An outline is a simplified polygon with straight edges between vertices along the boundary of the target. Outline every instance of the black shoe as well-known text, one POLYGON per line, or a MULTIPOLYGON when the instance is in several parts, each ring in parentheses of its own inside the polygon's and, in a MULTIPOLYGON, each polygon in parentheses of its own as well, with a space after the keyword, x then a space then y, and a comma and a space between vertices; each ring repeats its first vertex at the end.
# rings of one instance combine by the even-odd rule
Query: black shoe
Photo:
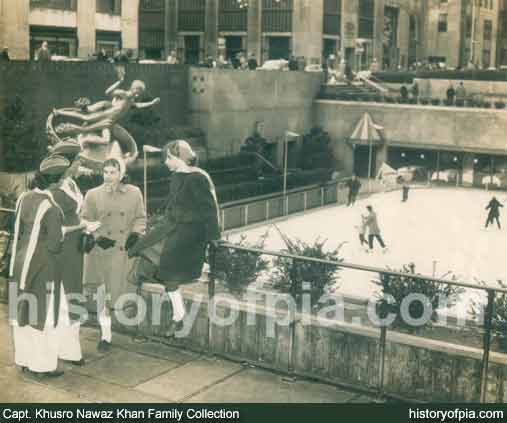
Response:
POLYGON ((84 358, 83 358, 79 360, 62 360, 65 362, 75 366, 84 366, 86 363, 84 358))
POLYGON ((64 373, 64 371, 60 370, 56 370, 48 372, 36 372, 29 369, 26 370, 26 371, 36 376, 41 377, 50 378, 54 378, 62 376, 64 373))
POLYGON ((178 332, 182 330, 184 326, 184 321, 183 320, 176 322, 177 321, 172 321, 169 326, 169 327, 164 335, 164 337, 169 338, 175 338, 176 332, 178 332))
POLYGON ((98 343, 97 350, 100 352, 108 352, 111 348, 111 343, 104 340, 102 340, 98 343))

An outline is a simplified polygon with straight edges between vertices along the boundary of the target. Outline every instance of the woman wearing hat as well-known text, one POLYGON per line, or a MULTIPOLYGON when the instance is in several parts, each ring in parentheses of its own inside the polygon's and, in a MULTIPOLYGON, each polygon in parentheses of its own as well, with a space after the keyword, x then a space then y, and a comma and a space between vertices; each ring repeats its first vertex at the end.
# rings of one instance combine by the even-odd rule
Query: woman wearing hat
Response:
MULTIPOLYGON (((185 311, 179 285, 191 282, 200 277, 205 259, 205 249, 209 242, 220 238, 219 218, 218 214, 219 209, 213 183, 207 173, 193 165, 196 159, 195 154, 186 141, 171 141, 163 150, 164 163, 172 173, 170 189, 164 221, 129 249, 129 256, 139 255, 142 251, 162 241, 163 246, 156 278, 164 285, 172 303, 174 327, 176 331, 182 328, 185 311)), ((172 336, 173 332, 167 335, 172 336)))
POLYGON ((76 365, 83 365, 84 361, 81 350, 79 333, 80 333, 80 315, 71 310, 77 310, 79 303, 76 296, 82 295, 83 291, 82 283, 84 250, 88 250, 92 248, 93 237, 84 232, 98 229, 101 224, 88 222, 80 220, 80 214, 83 202, 83 196, 74 178, 78 177, 80 170, 80 161, 76 158, 81 150, 80 144, 73 140, 69 139, 56 144, 51 151, 69 159, 70 165, 57 183, 51 185, 49 190, 55 202, 63 212, 63 223, 66 233, 58 260, 60 264, 57 269, 59 273, 58 278, 62 283, 60 287, 60 310, 57 328, 59 339, 59 358, 76 365), (74 308, 69 307, 72 304, 74 308))
POLYGON ((101 227, 97 232, 96 247, 85 255, 83 284, 98 288, 97 313, 101 331, 101 338, 98 344, 99 351, 107 351, 110 347, 112 338, 111 325, 111 310, 124 310, 127 297, 120 298, 125 294, 134 293, 134 287, 128 283, 127 278, 131 263, 127 255, 127 249, 144 233, 146 225, 146 216, 142 193, 136 186, 123 183, 122 180, 125 174, 125 163, 120 159, 112 158, 105 161, 103 167, 103 175, 104 183, 100 186, 88 191, 85 197, 81 214, 82 218, 92 221, 100 221, 101 227))
POLYGON ((56 203, 51 193, 48 189, 50 185, 60 181, 64 172, 70 167, 70 163, 64 156, 54 155, 43 160, 35 180, 36 188, 20 196, 16 208, 16 216, 14 232, 13 257, 10 264, 10 275, 13 281, 17 283, 20 293, 28 295, 29 300, 18 300, 17 322, 14 327, 15 363, 24 369, 47 376, 59 376, 64 373, 57 370, 59 339, 55 327, 59 319, 60 286, 58 282, 61 276, 58 269, 61 264, 58 257, 62 249, 65 235, 69 231, 86 226, 86 222, 73 228, 64 228, 64 213, 56 203))

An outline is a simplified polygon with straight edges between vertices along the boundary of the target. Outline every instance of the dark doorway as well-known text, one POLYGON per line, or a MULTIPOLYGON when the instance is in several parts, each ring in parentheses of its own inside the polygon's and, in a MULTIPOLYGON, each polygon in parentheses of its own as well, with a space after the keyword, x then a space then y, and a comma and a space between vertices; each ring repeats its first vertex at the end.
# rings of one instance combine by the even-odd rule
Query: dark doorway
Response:
POLYGON ((184 36, 185 54, 185 64, 198 64, 200 60, 200 36, 196 35, 197 36, 184 36))
POLYGON ((288 59, 289 57, 289 37, 269 37, 269 60, 288 59))
MULTIPOLYGON (((363 178, 368 178, 368 172, 370 152, 370 146, 356 145, 354 148, 354 172, 356 176, 363 178)), ((373 179, 376 175, 376 149, 374 146, 371 150, 371 173, 373 179)))
POLYGON ((163 53, 162 49, 156 48, 146 48, 145 51, 145 58, 149 60, 161 60, 162 58, 162 53, 163 53))
POLYGON ((227 36, 223 38, 225 38, 226 58, 227 59, 233 59, 238 53, 242 51, 243 47, 242 38, 241 36, 227 36))

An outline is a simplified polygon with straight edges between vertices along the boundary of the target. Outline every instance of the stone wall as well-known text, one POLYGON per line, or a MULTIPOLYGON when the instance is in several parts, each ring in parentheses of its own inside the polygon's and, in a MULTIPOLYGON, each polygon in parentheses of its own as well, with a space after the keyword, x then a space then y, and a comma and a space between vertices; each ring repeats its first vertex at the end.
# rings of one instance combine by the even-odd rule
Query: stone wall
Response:
MULTIPOLYGON (((350 385, 375 392, 379 386, 379 345, 380 333, 378 329, 347 323, 296 314, 293 325, 283 324, 289 319, 285 311, 261 304, 243 301, 224 294, 217 294, 212 314, 230 322, 219 326, 208 318, 207 286, 200 282, 184 288, 188 311, 192 308, 196 316, 196 322, 187 337, 176 341, 179 345, 202 352, 208 352, 236 360, 247 361, 256 365, 294 375, 299 375, 332 383, 350 385)), ((388 331, 385 354, 384 392, 404 399, 437 402, 480 402, 482 350, 440 341, 388 331)), ((504 385, 507 381, 507 354, 491 353, 488 371, 487 401, 501 403, 507 401, 504 385)), ((157 335, 160 331, 154 330, 144 321, 142 331, 150 335, 157 335)), ((146 299, 157 290, 151 286, 142 293, 146 299)), ((152 309, 148 300, 148 316, 152 309)))
MULTIPOLYGON (((486 81, 466 80, 464 81, 464 86, 468 95, 482 95, 486 97, 494 99, 495 98, 502 99, 504 102, 507 98, 507 82, 499 81, 486 81)), ((451 82, 456 90, 461 80, 431 79, 416 79, 419 86, 421 97, 430 97, 443 99, 446 98, 446 92, 451 82)))
POLYGON ((209 153, 212 158, 238 152, 245 139, 252 133, 256 121, 263 121, 265 125, 265 137, 271 141, 282 139, 286 130, 303 134, 313 126, 313 103, 319 90, 322 79, 322 73, 265 71, 243 72, 232 70, 218 70, 190 68, 190 124, 202 128, 207 135, 209 153))

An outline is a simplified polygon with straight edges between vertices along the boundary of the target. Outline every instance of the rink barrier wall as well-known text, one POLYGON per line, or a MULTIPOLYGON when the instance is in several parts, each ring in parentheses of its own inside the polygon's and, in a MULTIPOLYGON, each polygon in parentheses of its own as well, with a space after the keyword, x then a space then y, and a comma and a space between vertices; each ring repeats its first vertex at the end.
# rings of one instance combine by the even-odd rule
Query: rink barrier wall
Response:
MULTIPOLYGON (((223 293, 212 293, 211 281, 202 280, 183 289, 187 310, 198 305, 196 320, 187 337, 173 340, 170 345, 198 352, 210 354, 262 368, 277 371, 292 377, 303 377, 379 395, 413 401, 434 402, 507 402, 507 354, 489 353, 487 371, 483 374, 484 350, 396 332, 342 322, 296 313, 292 314, 293 323, 289 325, 280 324, 287 316, 287 311, 252 302, 223 293), (224 326, 215 324, 208 316, 212 309, 214 314, 224 319, 236 312, 237 317, 232 324, 224 326)), ((140 325, 140 333, 151 339, 161 337, 169 322, 168 317, 160 326, 150 325, 148 317, 140 325)), ((146 284, 141 293, 148 305, 148 316, 150 315, 152 296, 163 293, 163 287, 155 284, 146 284)), ((169 305, 162 309, 162 315, 170 316, 169 305)))

